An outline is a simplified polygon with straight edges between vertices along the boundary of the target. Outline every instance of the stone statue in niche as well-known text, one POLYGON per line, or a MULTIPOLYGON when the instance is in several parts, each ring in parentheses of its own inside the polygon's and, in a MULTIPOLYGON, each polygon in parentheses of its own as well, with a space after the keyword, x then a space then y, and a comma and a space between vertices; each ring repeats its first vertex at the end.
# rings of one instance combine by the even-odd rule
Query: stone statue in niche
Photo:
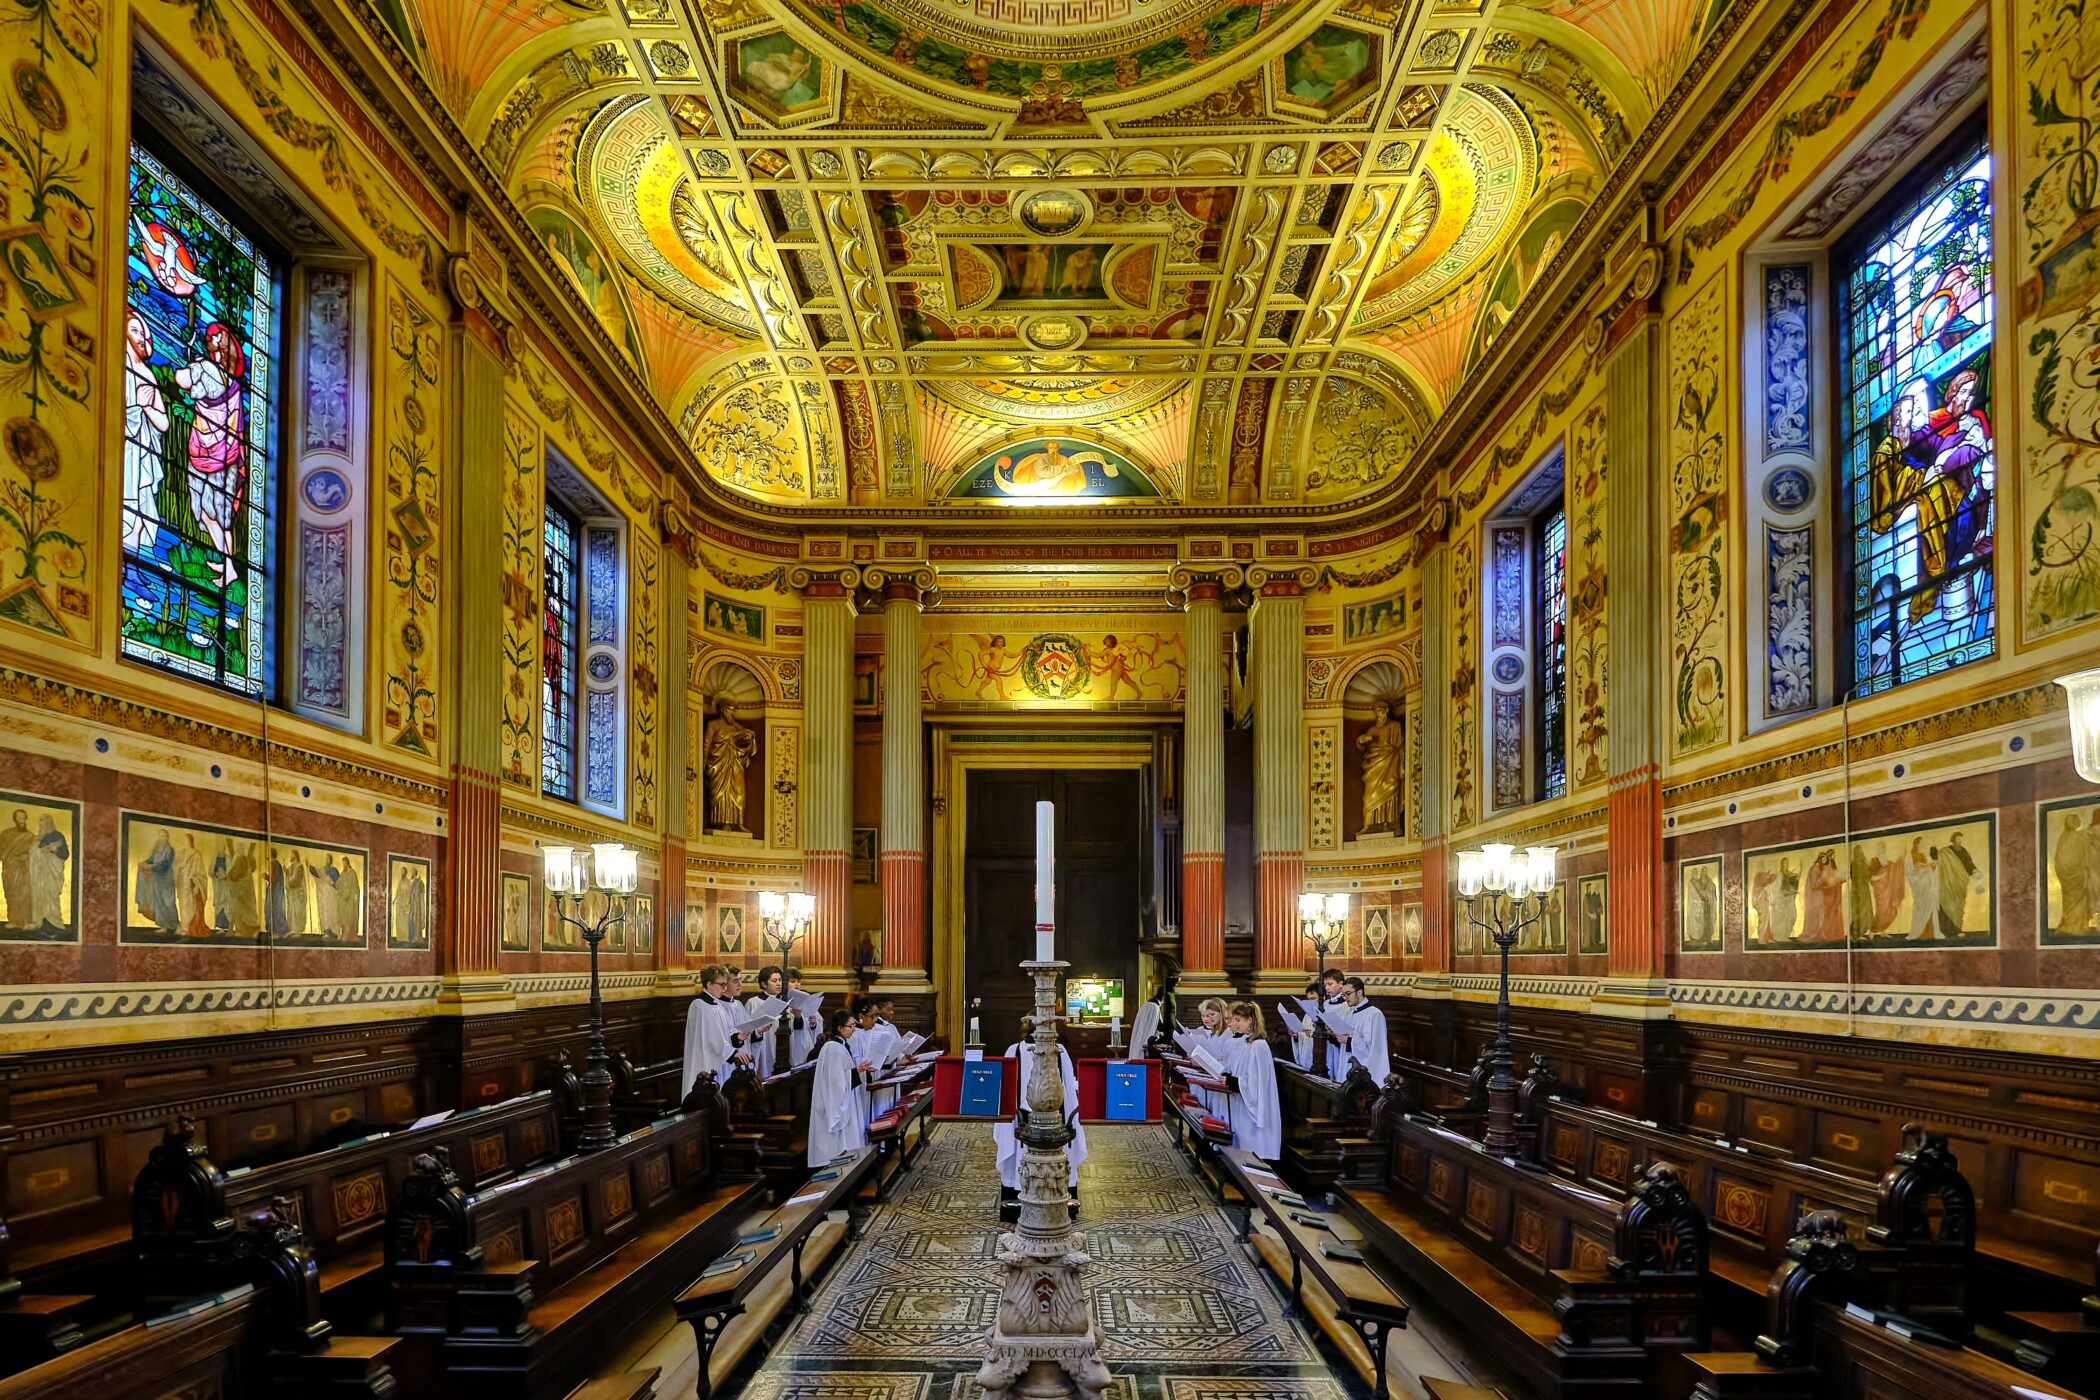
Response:
POLYGON ((1396 833, 1398 829, 1399 800, 1404 766, 1404 725, 1394 704, 1382 703, 1374 723, 1355 741, 1360 754, 1363 792, 1363 824, 1359 835, 1396 833))
POLYGON ((705 750, 709 829, 748 835, 743 819, 746 796, 745 774, 758 749, 756 733, 736 719, 737 702, 725 699, 720 704, 716 718, 707 724, 705 750))

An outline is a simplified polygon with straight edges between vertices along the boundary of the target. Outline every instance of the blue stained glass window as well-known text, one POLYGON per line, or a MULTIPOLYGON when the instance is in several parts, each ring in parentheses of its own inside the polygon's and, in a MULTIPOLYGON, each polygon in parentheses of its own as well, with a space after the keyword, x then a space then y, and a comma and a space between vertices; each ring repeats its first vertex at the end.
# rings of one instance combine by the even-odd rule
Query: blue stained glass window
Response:
POLYGON ((580 524, 551 500, 546 503, 543 522, 544 594, 542 688, 542 790, 546 795, 571 800, 576 798, 576 766, 578 670, 578 613, 580 524))
POLYGON ((148 151, 134 144, 130 151, 124 383, 125 433, 120 529, 122 564, 120 645, 124 655, 245 695, 261 697, 266 687, 270 617, 271 456, 280 280, 275 262, 213 205, 148 151))
POLYGON ((1993 333, 1989 151, 1981 137, 1963 142, 1931 168, 1928 180, 1864 226, 1838 257, 1844 402, 1841 468, 1850 554, 1849 668, 1859 693, 1872 693, 1992 654, 1996 640, 1992 576, 1995 470, 1990 358, 1993 333))
POLYGON ((1540 798, 1555 798, 1566 793, 1567 603, 1566 580, 1567 550, 1567 520, 1564 506, 1557 502, 1534 522, 1538 598, 1536 672, 1537 694, 1537 769, 1540 798))

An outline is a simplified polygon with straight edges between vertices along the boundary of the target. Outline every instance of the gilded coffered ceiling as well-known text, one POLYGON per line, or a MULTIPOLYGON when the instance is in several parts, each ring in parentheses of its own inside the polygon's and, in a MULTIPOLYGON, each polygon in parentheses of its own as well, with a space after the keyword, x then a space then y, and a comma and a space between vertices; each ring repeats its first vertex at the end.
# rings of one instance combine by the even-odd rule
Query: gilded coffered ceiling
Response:
POLYGON ((1560 249, 1592 196, 1682 70, 1719 0, 587 0, 378 0, 432 87, 494 168, 608 340, 652 389, 708 473, 731 489, 768 502, 821 508, 942 506, 956 512, 1074 500, 1284 508, 1345 500, 1371 490, 1399 467, 1560 249))

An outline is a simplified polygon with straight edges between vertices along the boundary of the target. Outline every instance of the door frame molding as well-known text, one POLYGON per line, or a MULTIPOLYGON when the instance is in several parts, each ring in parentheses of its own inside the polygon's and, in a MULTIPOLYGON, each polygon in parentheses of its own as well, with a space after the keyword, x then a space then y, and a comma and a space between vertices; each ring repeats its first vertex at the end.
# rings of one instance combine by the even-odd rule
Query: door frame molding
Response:
POLYGON ((963 722, 932 722, 931 844, 931 979, 937 993, 937 1027, 957 1050, 963 1045, 967 1022, 962 945, 965 917, 964 863, 966 854, 968 774, 974 770, 1083 769, 1150 769, 1155 761, 1157 723, 1133 723, 1129 717, 1060 713, 1049 715, 1017 715, 1010 719, 985 717, 963 722))

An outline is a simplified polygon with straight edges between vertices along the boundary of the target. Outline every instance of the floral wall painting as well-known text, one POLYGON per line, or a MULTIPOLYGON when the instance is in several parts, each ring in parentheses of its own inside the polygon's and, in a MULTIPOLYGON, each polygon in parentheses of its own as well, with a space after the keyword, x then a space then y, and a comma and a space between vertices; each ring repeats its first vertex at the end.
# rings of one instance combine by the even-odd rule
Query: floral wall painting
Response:
POLYGON ((80 884, 79 838, 81 809, 75 804, 37 796, 0 791, 0 942, 78 942, 80 938, 79 900, 80 884))
POLYGON ((1581 877, 1577 886, 1577 952, 1582 955, 1600 955, 1608 952, 1608 876, 1600 873, 1581 877))
POLYGON ((744 911, 740 904, 732 905, 726 904, 719 907, 717 927, 719 951, 724 955, 739 954, 743 951, 743 934, 744 911))
POLYGON ((695 892, 688 891, 684 923, 684 951, 691 956, 704 953, 706 932, 706 909, 701 897, 695 892))
POLYGON ((119 942, 126 945, 248 946, 268 942, 287 947, 362 948, 368 943, 365 919, 367 853, 361 850, 129 812, 120 819, 120 862, 124 913, 119 942))
POLYGON ((2100 183, 2092 175, 2100 160, 2100 52, 2090 38, 2100 20, 2093 0, 2021 0, 2014 25, 2027 40, 2017 70, 2026 90, 2017 104, 2028 120, 2014 122, 2017 144, 2012 163, 2018 211, 2013 244, 2019 269, 2023 384, 2031 381, 2026 430, 2020 436, 2024 488, 2020 493, 2024 630, 2033 639, 2100 620, 2100 381, 2087 370, 2100 356, 2100 183))
POLYGON ((1402 957, 1419 959, 1423 954, 1424 928, 1422 904, 1410 903, 1401 905, 1399 918, 1400 930, 1400 952, 1402 957))
POLYGON ((1112 704, 1116 702, 1180 703, 1186 685, 1185 644, 1180 634, 1135 631, 1024 633, 992 632, 933 633, 922 650, 921 693, 927 703, 965 706, 983 704, 1112 704))
POLYGON ((705 630, 741 640, 763 643, 766 636, 765 611, 763 607, 736 602, 709 593, 704 596, 702 619, 705 630))
POLYGON ((1855 834, 1848 850, 1843 837, 1746 852, 1744 872, 1747 912, 1745 948, 1758 951, 1843 947, 1850 939, 1856 948, 1883 949, 1995 946, 1996 940, 1996 816, 1989 814, 1855 834))
POLYGON ((2042 861, 2043 917, 2039 940, 2042 947, 2100 946, 2100 801, 2086 798, 2041 805, 2038 811, 2038 847, 2042 861))
POLYGON ((1368 957, 1385 957, 1390 955, 1390 910, 1383 906, 1373 906, 1365 910, 1362 925, 1363 954, 1368 957))
POLYGON ((1724 359, 1728 340, 1724 276, 1716 276, 1669 320, 1667 331, 1668 399, 1669 544, 1672 752, 1680 757, 1713 746, 1725 738, 1728 704, 1725 652, 1727 633, 1726 553, 1729 529, 1727 420, 1724 359))
POLYGON ((1724 944, 1723 859, 1717 855, 1679 863, 1678 945, 1681 953, 1722 952, 1724 944))
POLYGON ((528 875, 505 872, 501 877, 500 918, 500 949, 509 952, 526 952, 531 950, 531 881, 528 875))
POLYGON ((431 946, 432 898, 430 862, 421 858, 389 855, 387 869, 387 948, 397 950, 425 950, 431 946))
POLYGON ((1784 529, 1767 525, 1764 530, 1766 562, 1766 613, 1767 681, 1766 712, 1775 715, 1800 713, 1816 706, 1815 645, 1812 591, 1814 579, 1812 526, 1784 529))

